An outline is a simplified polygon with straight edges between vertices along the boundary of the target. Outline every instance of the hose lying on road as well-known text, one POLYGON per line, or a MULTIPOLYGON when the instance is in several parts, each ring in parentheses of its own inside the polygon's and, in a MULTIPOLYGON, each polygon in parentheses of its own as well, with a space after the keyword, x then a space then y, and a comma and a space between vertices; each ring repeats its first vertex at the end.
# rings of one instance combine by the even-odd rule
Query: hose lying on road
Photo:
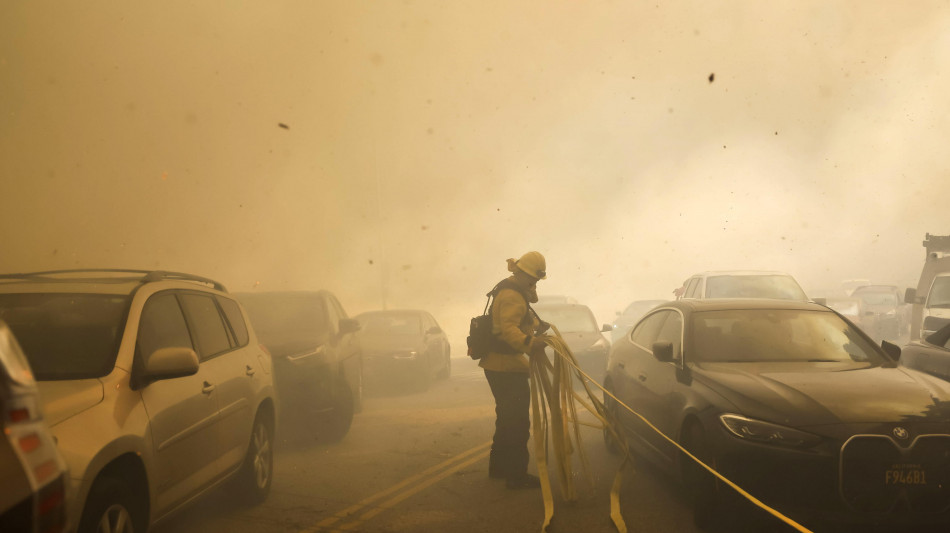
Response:
POLYGON ((592 425, 608 431, 624 455, 624 460, 614 478, 610 496, 610 516, 619 533, 627 533, 627 528, 620 511, 620 492, 624 471, 632 471, 633 461, 625 437, 613 415, 593 392, 590 384, 594 385, 615 401, 640 419, 649 427, 722 482, 759 507, 801 533, 811 533, 806 528, 751 495, 694 456, 673 439, 664 434, 645 418, 620 400, 580 369, 575 357, 556 327, 551 325, 554 335, 548 335, 543 338, 555 355, 552 362, 546 356, 532 355, 530 359, 530 383, 533 432, 535 451, 545 510, 542 532, 546 531, 553 517, 553 499, 548 471, 548 437, 554 450, 554 464, 564 500, 573 501, 577 499, 571 456, 576 448, 588 481, 593 485, 588 462, 581 441, 580 426, 584 424, 578 420, 575 401, 597 418, 601 425, 592 425), (574 390, 573 383, 574 375, 584 387, 585 396, 574 390))

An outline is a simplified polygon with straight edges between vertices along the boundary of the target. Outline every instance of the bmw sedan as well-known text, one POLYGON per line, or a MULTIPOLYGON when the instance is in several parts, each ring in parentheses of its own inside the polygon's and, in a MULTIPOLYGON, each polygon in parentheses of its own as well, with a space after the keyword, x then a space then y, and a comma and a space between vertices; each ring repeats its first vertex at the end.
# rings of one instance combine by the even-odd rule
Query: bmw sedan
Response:
MULTIPOLYGON (((811 303, 774 300, 681 300, 664 304, 648 314, 611 349, 605 386, 612 394, 645 418, 638 418, 606 394, 607 409, 618 420, 632 450, 681 478, 693 497, 697 525, 710 526, 742 503, 736 493, 710 476, 656 430, 664 434, 733 482, 769 505, 804 523, 870 522, 876 524, 947 523, 950 518, 950 383, 896 364, 896 359, 831 309, 811 303)), ((608 448, 618 449, 617 443, 607 437, 608 448)))

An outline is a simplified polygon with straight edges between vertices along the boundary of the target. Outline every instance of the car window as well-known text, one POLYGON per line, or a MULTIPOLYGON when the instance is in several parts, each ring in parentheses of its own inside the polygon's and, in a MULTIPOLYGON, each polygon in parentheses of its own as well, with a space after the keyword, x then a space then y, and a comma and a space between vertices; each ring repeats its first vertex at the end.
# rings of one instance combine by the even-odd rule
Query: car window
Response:
POLYGON ((686 298, 696 298, 698 293, 700 278, 692 278, 689 282, 686 289, 684 296, 686 298))
POLYGON ((422 331, 421 316, 415 313, 398 312, 372 313, 360 315, 356 318, 361 327, 360 331, 363 336, 370 337, 413 336, 418 337, 422 331))
POLYGON ((790 310, 748 310, 701 311, 692 316, 690 357, 697 361, 720 362, 864 362, 874 365, 880 365, 887 362, 874 346, 837 315, 829 312, 790 310))
POLYGON ((934 281, 927 299, 927 308, 950 308, 950 276, 942 276, 934 279, 934 281))
POLYGON ((655 341, 666 318, 666 315, 671 311, 659 311, 648 316, 639 323, 633 330, 631 336, 631 340, 636 344, 648 350, 652 350, 652 346, 655 341))
POLYGON ((679 313, 675 312, 666 312, 667 317, 662 326, 658 334, 655 342, 672 342, 673 346, 673 351, 674 357, 678 357, 681 353, 682 339, 682 319, 679 313))
POLYGON ((212 296, 193 293, 181 294, 181 302, 189 321, 199 357, 203 360, 210 358, 231 348, 228 335, 224 323, 212 296))
POLYGON ((569 304, 561 306, 537 306, 536 311, 543 320, 557 327, 559 331, 563 333, 570 332, 594 332, 599 330, 592 313, 589 308, 583 305, 574 305, 569 304))
POLYGON ((217 300, 225 314, 228 322, 232 330, 237 346, 242 347, 248 344, 249 337, 246 325, 238 303, 231 299, 217 296, 217 300))
POLYGON ((329 341, 328 316, 322 300, 312 293, 261 293, 238 296, 249 315, 251 324, 260 341, 274 353, 294 353, 305 350, 311 350, 329 341))
POLYGON ((340 307, 333 297, 331 297, 326 300, 327 315, 329 323, 328 324, 331 334, 331 338, 335 338, 339 331, 340 324, 340 319, 343 318, 340 307))
POLYGON ((148 299, 143 308, 136 340, 136 348, 144 363, 157 349, 172 347, 183 347, 194 349, 187 325, 177 298, 173 292, 166 291, 155 294, 148 299))
POLYGON ((794 279, 786 275, 717 275, 706 278, 706 298, 769 298, 805 301, 807 298, 803 291, 794 279))
POLYGON ((130 302, 127 296, 93 294, 27 293, 23 294, 0 294, 0 319, 6 322, 22 347, 37 380, 66 380, 103 377, 113 370, 130 302))

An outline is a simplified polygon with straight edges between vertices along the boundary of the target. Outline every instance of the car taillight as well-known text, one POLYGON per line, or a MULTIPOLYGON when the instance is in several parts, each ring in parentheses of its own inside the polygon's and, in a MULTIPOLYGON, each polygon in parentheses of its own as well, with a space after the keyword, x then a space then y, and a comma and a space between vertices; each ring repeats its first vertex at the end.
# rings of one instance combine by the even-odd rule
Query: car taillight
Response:
POLYGON ((21 450, 25 453, 29 453, 35 450, 41 446, 41 441, 38 435, 34 433, 28 435, 19 439, 19 445, 21 450))
POLYGON ((36 530, 45 533, 59 533, 65 530, 66 523, 64 478, 61 476, 41 490, 38 496, 37 505, 37 513, 38 517, 36 530))
POLYGON ((29 410, 26 408, 19 408, 8 411, 9 420, 13 423, 25 422, 31 419, 29 410))

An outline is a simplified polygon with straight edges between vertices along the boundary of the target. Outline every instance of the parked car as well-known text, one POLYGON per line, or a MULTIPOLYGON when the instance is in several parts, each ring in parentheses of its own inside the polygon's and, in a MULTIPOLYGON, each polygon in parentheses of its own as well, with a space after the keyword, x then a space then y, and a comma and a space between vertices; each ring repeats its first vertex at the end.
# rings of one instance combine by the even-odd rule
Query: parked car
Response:
POLYGON ((335 295, 328 291, 298 291, 239 293, 235 296, 242 302, 261 341, 273 357, 277 391, 285 412, 313 428, 320 439, 333 442, 342 439, 348 432, 354 416, 362 407, 363 375, 363 361, 356 333, 359 328, 357 321, 349 317, 335 295))
POLYGON ((642 316, 655 307, 666 302, 668 300, 638 300, 632 302, 625 308, 623 312, 618 312, 617 317, 612 325, 611 338, 612 342, 614 342, 627 333, 632 327, 642 316))
MULTIPOLYGON (((773 300, 693 300, 673 301, 652 311, 611 349, 605 388, 692 454, 765 503, 805 524, 831 519, 879 524, 948 523, 950 512, 950 383, 898 365, 895 357, 829 309, 814 303, 773 300)), ((715 479, 642 421, 605 394, 605 403, 636 452, 673 473, 692 491, 696 523, 704 527, 731 516, 743 516, 744 504, 733 490, 715 479)), ((608 432, 604 434, 609 449, 618 448, 608 432)))
POLYGON ((924 339, 950 322, 950 236, 941 236, 926 234, 923 244, 926 250, 925 262, 916 288, 908 288, 905 293, 904 301, 912 306, 910 336, 911 341, 924 339))
POLYGON ((446 335, 436 320, 430 313, 420 310, 382 310, 361 313, 355 317, 360 325, 359 337, 364 356, 367 381, 378 384, 384 381, 388 384, 410 382, 421 390, 427 389, 433 379, 447 379, 451 372, 450 344, 446 335))
POLYGON ((0 315, 18 339, 36 377, 46 419, 69 468, 68 519, 82 533, 97 531, 144 531, 204 493, 227 482, 248 502, 264 501, 271 486, 276 407, 270 357, 260 346, 239 303, 217 282, 190 274, 131 270, 72 270, 0 275, 0 315))
POLYGON ((903 301, 903 292, 897 285, 867 285, 855 289, 852 294, 853 298, 861 299, 863 305, 862 318, 862 329, 878 342, 886 338, 896 341, 905 335, 909 329, 910 309, 903 301))
POLYGON ((27 360, 7 325, 0 320, 0 436, 0 470, 3 486, 0 492, 0 531, 10 533, 63 532, 67 527, 65 506, 67 470, 65 462, 60 453, 43 415, 36 382, 27 360))
POLYGON ((533 306, 541 319, 557 327, 562 336, 576 358, 581 369, 598 382, 602 382, 606 369, 607 354, 610 348, 610 342, 602 333, 613 331, 610 325, 598 326, 595 317, 588 306, 580 304, 550 304, 533 306))
POLYGON ((720 272, 705 272, 694 275, 685 281, 683 287, 677 291, 677 299, 741 298, 770 298, 801 301, 810 301, 794 277, 786 273, 766 271, 722 271, 720 272))
POLYGON ((924 339, 913 341, 902 348, 900 356, 900 363, 904 366, 950 381, 950 324, 948 324, 924 339))

